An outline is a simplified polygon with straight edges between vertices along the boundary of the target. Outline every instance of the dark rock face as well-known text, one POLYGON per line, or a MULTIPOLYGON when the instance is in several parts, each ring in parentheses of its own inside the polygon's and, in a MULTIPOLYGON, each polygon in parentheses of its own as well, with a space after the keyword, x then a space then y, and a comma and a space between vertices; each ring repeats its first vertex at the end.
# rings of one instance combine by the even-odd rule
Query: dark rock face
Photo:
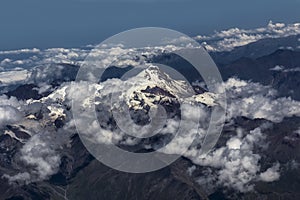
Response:
POLYGON ((16 196, 8 198, 5 200, 24 200, 24 197, 20 196, 16 196))
POLYGON ((270 69, 278 65, 283 66, 288 70, 293 68, 300 67, 300 52, 298 52, 287 50, 277 50, 277 51, 267 56, 265 56, 255 59, 246 58, 242 58, 230 64, 223 66, 221 65, 219 68, 224 79, 231 77, 236 76, 244 80, 250 80, 261 83, 265 85, 271 85, 273 88, 278 90, 280 96, 290 96, 294 99, 299 100, 300 98, 300 93, 298 92, 300 84, 299 75, 300 77, 300 72, 298 71, 291 72, 279 71, 271 71, 270 69))
POLYGON ((141 92, 146 93, 148 93, 156 95, 161 95, 173 98, 174 98, 176 97, 169 92, 164 90, 159 87, 156 86, 151 88, 151 87, 148 86, 145 90, 141 90, 141 92))
POLYGON ((193 86, 193 88, 196 94, 202 94, 206 92, 207 92, 207 90, 199 86, 193 86))
POLYGON ((15 135, 16 137, 22 140, 28 140, 31 136, 26 132, 21 130, 20 127, 15 126, 7 125, 8 130, 12 131, 15 135))
POLYGON ((21 143, 17 140, 13 138, 12 138, 8 135, 0 135, 0 166, 6 168, 11 168, 12 160, 14 156, 17 151, 21 146, 21 143))
POLYGON ((27 85, 23 85, 19 86, 15 89, 6 93, 7 96, 9 97, 13 96, 17 98, 19 100, 35 99, 36 100, 42 98, 42 95, 38 93, 38 91, 34 88, 37 88, 37 86, 33 84, 25 84, 27 85))
POLYGON ((73 177, 78 172, 94 159, 90 154, 82 143, 78 135, 77 134, 72 137, 71 149, 70 147, 68 154, 66 156, 65 162, 63 162, 61 167, 63 174, 67 175, 66 177, 69 179, 73 177))
POLYGON ((63 117, 58 117, 60 118, 57 118, 54 122, 56 128, 62 128, 64 125, 65 124, 64 119, 63 117))
POLYGON ((70 199, 81 199, 85 198, 94 199, 137 199, 199 199, 205 199, 205 196, 193 187, 193 182, 187 178, 185 166, 188 161, 180 160, 180 164, 175 164, 156 172, 145 174, 131 174, 119 172, 109 168, 94 160, 77 174, 72 180, 73 182, 69 184, 68 190, 70 199))
POLYGON ((65 186, 69 184, 79 171, 87 166, 94 159, 89 153, 83 145, 78 135, 77 134, 72 137, 71 148, 69 148, 65 150, 61 159, 61 163, 59 172, 51 177, 49 181, 52 184, 56 185, 65 186))
POLYGON ((202 80, 202 78, 198 71, 187 61, 181 57, 176 54, 171 53, 165 54, 155 56, 148 60, 152 63, 157 63, 172 67, 172 68, 176 70, 182 75, 183 75, 188 82, 191 83, 198 80, 202 80))
POLYGON ((260 57, 266 56, 271 54, 277 50, 283 47, 291 47, 295 49, 296 49, 299 42, 300 35, 294 35, 290 36, 281 38, 268 38, 257 41, 244 46, 237 47, 232 50, 233 51, 218 52, 214 52, 210 53, 210 54, 215 61, 219 64, 229 64, 233 62, 238 59, 245 57, 247 58, 256 59, 260 57))
POLYGON ((100 82, 103 82, 107 80, 107 79, 116 78, 121 78, 124 74, 134 68, 131 66, 130 66, 123 68, 112 66, 108 68, 104 71, 104 72, 102 76, 101 78, 100 76, 100 82))

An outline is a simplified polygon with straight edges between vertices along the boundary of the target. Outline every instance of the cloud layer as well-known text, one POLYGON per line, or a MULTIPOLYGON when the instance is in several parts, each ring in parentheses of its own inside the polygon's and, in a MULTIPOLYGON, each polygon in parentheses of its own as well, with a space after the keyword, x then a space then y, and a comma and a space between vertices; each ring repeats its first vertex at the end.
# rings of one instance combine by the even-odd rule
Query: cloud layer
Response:
POLYGON ((271 20, 267 26, 268 27, 263 27, 254 29, 250 29, 246 30, 246 29, 233 28, 226 30, 218 32, 210 36, 196 36, 195 39, 200 40, 208 51, 215 51, 219 52, 224 51, 230 51, 237 47, 246 45, 250 43, 255 42, 262 39, 271 38, 277 38, 300 34, 300 23, 291 24, 275 23, 274 24, 271 20))
MULTIPOLYGON (((131 91, 135 91, 141 86, 140 82, 145 80, 138 76, 126 81, 111 79, 99 84, 91 84, 87 82, 71 82, 65 83, 48 96, 38 101, 45 105, 49 110, 49 117, 45 112, 45 119, 52 120, 51 113, 63 110, 63 115, 59 113, 54 116, 66 116, 66 125, 59 131, 46 132, 41 130, 34 135, 20 150, 19 159, 29 169, 14 175, 4 175, 10 182, 21 181, 27 183, 46 179, 57 172, 60 164, 60 149, 68 140, 68 134, 76 131, 74 121, 71 116, 71 112, 66 110, 66 107, 72 107, 71 100, 74 98, 83 103, 82 109, 90 109, 93 102, 87 91, 96 91, 95 103, 102 128, 101 134, 94 135, 93 142, 102 143, 112 143, 130 146, 139 144, 143 140, 128 137, 119 129, 115 129, 108 123, 112 116, 109 99, 111 94, 120 91, 120 95, 131 96, 131 91), (62 137, 63 132, 66 138, 62 137)), ((205 158, 201 155, 199 150, 208 122, 204 119, 209 119, 210 111, 207 107, 190 104, 182 105, 183 113, 182 117, 186 120, 185 124, 190 128, 185 132, 176 137, 171 145, 160 151, 170 154, 182 154, 195 164, 207 168, 204 175, 198 182, 205 185, 211 182, 219 186, 233 188, 241 192, 246 192, 252 190, 255 182, 260 181, 270 182, 278 180, 280 176, 280 165, 274 162, 274 166, 262 172, 260 164, 261 155, 255 151, 256 147, 266 148, 265 141, 266 135, 262 132, 269 126, 262 126, 247 132, 241 127, 236 129, 234 134, 227 141, 224 146, 213 149, 205 158), (198 107, 203 120, 198 128, 199 121, 196 120, 198 114, 197 109, 198 107)), ((280 123, 285 117, 300 116, 300 102, 287 98, 276 98, 276 91, 267 86, 230 77, 221 87, 225 87, 227 92, 228 109, 226 120, 229 127, 237 117, 243 116, 252 119, 264 119, 272 123, 280 123)), ((15 122, 16 110, 7 106, 26 107, 35 101, 20 102, 3 96, 1 100, 3 105, 8 105, 1 109, 5 110, 5 117, 0 118, 3 124, 15 122)), ((76 123, 85 127, 86 133, 100 131, 97 122, 87 124, 87 117, 77 119, 76 123)), ((162 134, 174 133, 180 124, 179 120, 174 119, 168 121, 166 126, 161 130, 162 134)), ((162 144, 146 144, 145 148, 157 149, 162 144)))

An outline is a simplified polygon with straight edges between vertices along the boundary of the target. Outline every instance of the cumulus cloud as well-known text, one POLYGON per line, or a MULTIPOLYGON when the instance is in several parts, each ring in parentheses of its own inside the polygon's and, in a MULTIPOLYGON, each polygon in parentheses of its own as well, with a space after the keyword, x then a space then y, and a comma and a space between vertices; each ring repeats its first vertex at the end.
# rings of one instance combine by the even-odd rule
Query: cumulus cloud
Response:
POLYGON ((9 182, 10 183, 18 182, 19 181, 27 183, 30 183, 31 177, 31 175, 27 172, 23 172, 25 173, 19 173, 13 176, 7 175, 9 174, 5 174, 4 173, 3 178, 6 178, 9 182))
POLYGON ((8 85, 12 84, 21 83, 25 81, 28 77, 29 76, 29 72, 26 70, 14 70, 10 71, 0 72, 0 85, 8 85))
POLYGON ((278 163, 276 164, 272 167, 268 169, 264 172, 262 172, 259 176, 261 181, 268 182, 272 182, 278 180, 280 177, 280 171, 279 173, 280 168, 280 164, 278 163))
POLYGON ((45 133, 40 133, 33 136, 25 144, 16 155, 15 159, 20 162, 19 167, 21 172, 14 175, 10 175, 6 174, 2 177, 7 178, 10 183, 16 182, 23 183, 29 184, 28 183, 45 180, 58 171, 60 164, 60 150, 64 144, 68 141, 68 134, 66 133, 61 134, 55 133, 43 132, 45 133))
MULTIPOLYGON (((255 145, 263 145, 265 137, 261 131, 261 128, 257 128, 246 134, 239 131, 237 135, 231 138, 227 141, 226 146, 216 149, 204 157, 193 157, 191 158, 194 163, 201 166, 212 167, 211 173, 207 174, 207 176, 212 176, 217 184, 223 186, 235 189, 241 192, 246 192, 252 190, 254 181, 256 180, 260 169, 259 161, 261 157, 258 153, 254 153, 254 149, 255 145)), ((212 179, 208 177, 204 177, 210 180, 212 179)), ((201 182, 204 182, 203 177, 201 182)))
POLYGON ((52 91, 53 90, 52 86, 46 83, 42 83, 44 82, 38 84, 38 88, 35 89, 37 90, 39 94, 41 94, 52 91))
POLYGON ((22 118, 22 116, 21 112, 17 109, 11 106, 4 106, 0 105, 0 128, 6 125, 14 123, 18 121, 22 118))
POLYGON ((21 108, 24 103, 22 101, 18 101, 15 97, 10 97, 9 99, 9 97, 5 95, 1 95, 0 98, 0 105, 3 106, 11 106, 19 109, 20 108, 21 108))
POLYGON ((277 123, 282 121, 284 117, 300 116, 300 102, 294 100, 289 97, 284 97, 280 98, 276 97, 276 91, 268 86, 264 86, 258 83, 254 83, 249 81, 245 81, 235 78, 231 78, 223 84, 227 92, 228 106, 227 110, 228 114, 227 118, 229 119, 241 116, 247 117, 251 119, 266 119, 277 123))
MULTIPOLYGON (((199 179, 199 184, 216 184, 237 189, 238 191, 245 192, 252 190, 254 184, 257 180, 268 181, 278 180, 277 179, 279 172, 276 171, 278 165, 260 174, 260 166, 259 161, 261 157, 260 155, 254 152, 254 147, 258 145, 263 148, 266 148, 265 139, 265 135, 260 131, 271 127, 269 122, 259 128, 252 130, 249 134, 243 133, 240 128, 237 131, 237 135, 229 138, 225 146, 214 150, 207 156, 203 158, 199 157, 198 150, 191 149, 183 155, 192 160, 195 164, 203 166, 212 167, 213 170, 206 170, 206 176, 199 179), (266 176, 272 177, 267 180, 266 176), (264 178, 260 178, 262 174, 264 178)), ((273 122, 279 122, 285 117, 289 117, 295 115, 299 116, 299 102, 294 101, 289 98, 276 98, 276 92, 268 87, 255 83, 253 83, 232 78, 225 83, 226 90, 228 91, 229 110, 228 119, 233 119, 238 116, 245 116, 251 119, 261 118, 269 120, 273 122), (266 102, 266 109, 264 106, 266 102)), ((177 144, 177 149, 180 147, 177 144)))
POLYGON ((9 99, 6 95, 1 95, 0 98, 0 128, 1 128, 6 125, 12 124, 21 120, 22 120, 23 115, 22 112, 23 106, 23 102, 19 101, 14 97, 10 97, 9 99))

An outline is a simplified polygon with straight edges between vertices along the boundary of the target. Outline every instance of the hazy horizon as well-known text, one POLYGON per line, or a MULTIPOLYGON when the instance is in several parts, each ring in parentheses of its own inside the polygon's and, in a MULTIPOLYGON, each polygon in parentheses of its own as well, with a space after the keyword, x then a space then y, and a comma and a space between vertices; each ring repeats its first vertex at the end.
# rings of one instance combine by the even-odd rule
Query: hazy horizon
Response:
POLYGON ((92 44, 96 44, 113 35, 129 29, 141 27, 159 27, 170 28, 184 33, 191 36, 214 33, 212 32, 234 27, 245 28, 252 28, 266 26, 270 20, 275 22, 292 23, 299 22, 299 13, 300 0, 283 1, 274 0, 243 2, 236 0, 230 0, 225 2, 214 0, 208 2, 193 0, 181 1, 183 0, 164 0, 160 1, 154 0, 114 0, 110 1, 104 0, 66 0, 60 1, 56 0, 44 2, 33 0, 22 1, 18 0, 3 0, 0 4, 0 19, 1 27, 0 50, 8 50, 24 48, 29 48, 76 47, 92 44))

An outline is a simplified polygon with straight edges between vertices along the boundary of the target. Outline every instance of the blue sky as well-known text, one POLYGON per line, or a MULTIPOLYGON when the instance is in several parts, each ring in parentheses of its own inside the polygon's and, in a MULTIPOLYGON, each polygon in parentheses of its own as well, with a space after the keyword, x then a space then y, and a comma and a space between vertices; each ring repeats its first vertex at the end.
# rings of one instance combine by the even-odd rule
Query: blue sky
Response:
POLYGON ((98 43, 112 35, 125 30, 138 27, 153 26, 169 28, 191 35, 204 34, 211 33, 215 30, 219 30, 233 27, 250 28, 254 27, 265 26, 269 21, 291 23, 300 21, 300 0, 254 0, 250 1, 238 0, 209 0, 205 1, 199 0, 46 0, 0 0, 0 50, 39 47, 37 48, 59 47, 76 47, 84 45, 98 43))

